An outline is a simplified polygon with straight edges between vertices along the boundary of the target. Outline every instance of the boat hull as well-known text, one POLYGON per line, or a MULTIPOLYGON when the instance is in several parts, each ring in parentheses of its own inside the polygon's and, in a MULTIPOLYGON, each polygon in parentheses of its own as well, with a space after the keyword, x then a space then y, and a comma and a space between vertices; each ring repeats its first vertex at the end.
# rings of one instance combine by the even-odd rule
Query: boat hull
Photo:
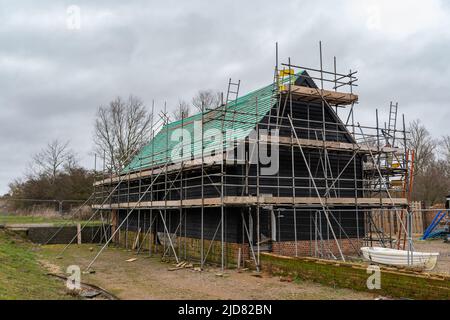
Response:
POLYGON ((411 256, 409 257, 410 263, 408 261, 408 251, 400 250, 378 247, 362 247, 361 250, 365 259, 369 261, 381 264, 388 265, 417 268, 423 269, 429 271, 435 267, 439 253, 412 252, 411 256))

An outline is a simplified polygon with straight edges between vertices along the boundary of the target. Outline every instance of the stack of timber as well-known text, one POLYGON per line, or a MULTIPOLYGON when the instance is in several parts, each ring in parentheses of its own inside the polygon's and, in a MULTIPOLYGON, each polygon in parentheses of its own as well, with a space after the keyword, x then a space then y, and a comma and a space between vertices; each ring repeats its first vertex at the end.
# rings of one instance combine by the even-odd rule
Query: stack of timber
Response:
MULTIPOLYGON (((372 220, 378 230, 388 234, 396 235, 402 227, 402 223, 405 227, 407 225, 406 216, 406 210, 402 209, 372 209, 372 220), (400 217, 403 220, 400 223, 400 217)), ((412 227, 412 232, 414 236, 422 235, 424 230, 423 215, 422 205, 421 202, 412 202, 410 206, 413 214, 412 227)))

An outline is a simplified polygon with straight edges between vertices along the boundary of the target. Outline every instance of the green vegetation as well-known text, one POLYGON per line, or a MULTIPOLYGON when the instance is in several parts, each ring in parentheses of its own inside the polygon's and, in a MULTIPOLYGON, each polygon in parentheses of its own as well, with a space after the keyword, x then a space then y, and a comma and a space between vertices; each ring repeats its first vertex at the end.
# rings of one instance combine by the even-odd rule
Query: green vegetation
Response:
POLYGON ((11 234, 4 230, 0 230, 0 299, 18 299, 22 300, 37 299, 53 300, 56 299, 68 299, 73 298, 66 293, 64 283, 58 280, 48 277, 44 268, 38 263, 36 253, 33 249, 32 245, 19 237, 11 234))
MULTIPOLYGON (((50 223, 56 226, 67 225, 74 225, 78 223, 84 224, 87 221, 77 220, 72 220, 65 218, 57 217, 53 217, 34 215, 9 215, 0 213, 0 224, 33 224, 46 223, 50 223)), ((100 225, 102 221, 89 221, 88 225, 100 225)))

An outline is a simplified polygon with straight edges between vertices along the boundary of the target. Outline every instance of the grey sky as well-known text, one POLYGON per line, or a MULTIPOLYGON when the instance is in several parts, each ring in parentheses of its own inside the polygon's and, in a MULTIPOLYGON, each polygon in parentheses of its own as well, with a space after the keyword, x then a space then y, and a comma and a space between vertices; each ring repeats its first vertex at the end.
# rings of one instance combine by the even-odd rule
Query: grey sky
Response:
POLYGON ((181 98, 188 100, 200 89, 225 90, 229 76, 242 81, 241 94, 272 82, 274 61, 274 43, 279 41, 281 61, 291 57, 293 63, 318 67, 318 41, 323 40, 325 67, 331 68, 333 55, 337 55, 339 71, 358 70, 360 103, 356 115, 364 123, 371 122, 376 108, 386 114, 390 100, 398 101, 408 120, 420 118, 434 135, 450 134, 447 123, 450 118, 450 6, 448 1, 429 0, 381 1, 262 1, 243 3, 239 1, 110 1, 19 1, 2 0, 0 11, 0 195, 8 190, 7 184, 25 172, 30 156, 56 137, 70 141, 82 164, 93 167, 92 144, 92 131, 95 112, 99 105, 106 104, 117 95, 137 95, 150 107, 153 98, 158 109, 166 100, 170 108, 181 98), (73 31, 67 28, 67 7, 77 5, 81 11, 81 28, 73 31))

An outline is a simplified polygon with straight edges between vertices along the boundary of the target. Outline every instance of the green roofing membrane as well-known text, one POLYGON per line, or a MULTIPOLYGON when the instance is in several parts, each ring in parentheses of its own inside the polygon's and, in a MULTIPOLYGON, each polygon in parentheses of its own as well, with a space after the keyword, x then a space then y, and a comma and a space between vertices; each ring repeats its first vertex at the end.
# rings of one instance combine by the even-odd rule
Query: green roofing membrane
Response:
MULTIPOLYGON (((249 93, 222 107, 212 110, 207 110, 186 118, 165 125, 147 145, 143 147, 130 163, 124 169, 122 173, 126 173, 169 163, 173 163, 202 157, 202 148, 204 157, 212 150, 220 148, 222 143, 224 148, 230 147, 230 141, 245 139, 269 111, 276 102, 274 99, 275 85, 272 84, 249 93), (202 138, 201 130, 202 117, 204 138, 202 138), (221 132, 227 132, 221 139, 221 132)), ((294 81, 302 73, 300 72, 292 77, 283 79, 283 83, 294 81)))

